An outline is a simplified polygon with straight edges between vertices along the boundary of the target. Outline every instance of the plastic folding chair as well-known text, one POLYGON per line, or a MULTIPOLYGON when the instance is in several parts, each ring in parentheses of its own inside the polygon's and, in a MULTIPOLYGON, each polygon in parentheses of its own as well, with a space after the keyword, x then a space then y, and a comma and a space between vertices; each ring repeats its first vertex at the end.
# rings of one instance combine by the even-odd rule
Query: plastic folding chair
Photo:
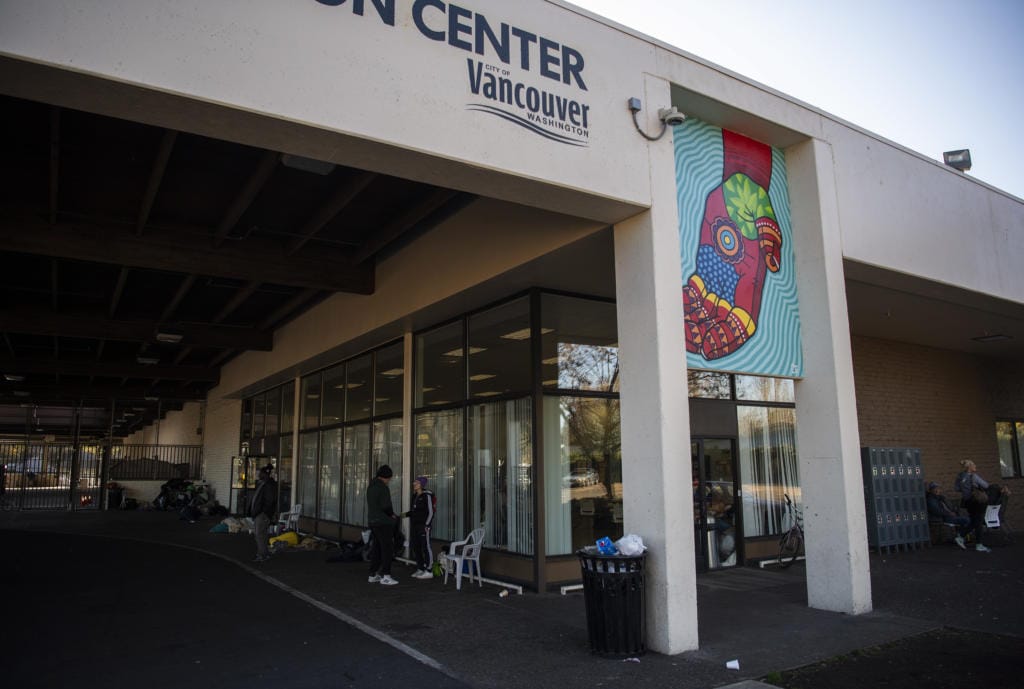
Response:
POLYGON ((461 591, 461 579, 465 563, 469 563, 466 571, 471 584, 475 570, 478 585, 482 587, 482 578, 479 560, 485 532, 483 528, 474 529, 464 540, 450 543, 444 562, 444 581, 446 585, 449 574, 455 574, 456 588, 461 591))

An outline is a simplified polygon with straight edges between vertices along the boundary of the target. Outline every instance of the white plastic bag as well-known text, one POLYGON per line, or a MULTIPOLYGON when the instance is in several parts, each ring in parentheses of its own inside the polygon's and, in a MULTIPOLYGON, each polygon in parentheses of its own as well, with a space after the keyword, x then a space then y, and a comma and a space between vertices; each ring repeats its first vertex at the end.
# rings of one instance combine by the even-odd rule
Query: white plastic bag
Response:
POLYGON ((636 556, 642 554, 646 549, 641 537, 635 534, 627 534, 614 543, 621 555, 632 556, 636 556))

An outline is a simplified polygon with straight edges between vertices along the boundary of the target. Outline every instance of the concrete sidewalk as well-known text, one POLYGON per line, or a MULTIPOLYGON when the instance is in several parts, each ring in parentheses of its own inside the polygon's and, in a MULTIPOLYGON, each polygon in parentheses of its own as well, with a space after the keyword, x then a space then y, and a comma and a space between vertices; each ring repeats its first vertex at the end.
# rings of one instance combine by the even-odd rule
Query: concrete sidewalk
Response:
POLYGON ((396 563, 394 572, 401 585, 392 587, 367 584, 364 563, 326 563, 327 551, 289 551, 259 565, 251 562, 255 549, 250 535, 209 534, 214 519, 189 524, 163 512, 30 513, 7 512, 0 515, 0 528, 75 534, 109 538, 136 540, 198 550, 225 561, 317 606, 331 610, 401 649, 411 649, 452 677, 475 687, 601 687, 616 686, 713 688, 725 686, 947 625, 1024 637, 1024 603, 1020 594, 1024 580, 1024 557, 1019 545, 994 549, 992 553, 963 552, 951 545, 887 556, 871 555, 875 611, 858 617, 807 609, 803 564, 787 570, 746 568, 706 574, 698 578, 700 650, 675 656, 649 653, 634 662, 596 657, 589 652, 582 593, 499 595, 503 589, 492 585, 455 587, 437 580, 422 581, 409 578, 410 568, 396 563), (726 670, 726 661, 738 659, 740 670, 726 670), (964 607, 965 595, 975 603, 964 607))

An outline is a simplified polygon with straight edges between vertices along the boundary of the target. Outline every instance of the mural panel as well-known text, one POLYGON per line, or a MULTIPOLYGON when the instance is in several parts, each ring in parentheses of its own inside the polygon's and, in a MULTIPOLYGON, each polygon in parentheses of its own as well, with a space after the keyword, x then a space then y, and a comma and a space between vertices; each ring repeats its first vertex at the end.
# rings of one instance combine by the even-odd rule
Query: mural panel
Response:
POLYGON ((799 378, 803 372, 788 189, 783 152, 735 133, 691 119, 673 129, 680 227, 683 304, 688 368, 714 370, 799 378))

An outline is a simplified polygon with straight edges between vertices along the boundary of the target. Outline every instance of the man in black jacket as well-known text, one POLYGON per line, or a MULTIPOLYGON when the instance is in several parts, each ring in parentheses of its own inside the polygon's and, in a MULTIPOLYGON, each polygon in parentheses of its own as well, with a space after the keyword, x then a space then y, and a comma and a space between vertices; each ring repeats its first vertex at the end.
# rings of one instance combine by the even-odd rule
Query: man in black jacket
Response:
POLYGON ((269 540, 268 535, 269 526, 275 515, 277 507, 277 495, 278 489, 276 481, 272 478, 273 466, 269 464, 260 469, 257 487, 249 507, 249 515, 253 518, 256 543, 257 549, 256 562, 262 562, 270 558, 268 544, 269 540))
POLYGON ((368 523, 373 535, 368 582, 391 586, 399 583, 391 575, 391 566, 394 555, 394 530, 398 515, 393 510, 390 492, 388 485, 393 477, 393 470, 386 464, 380 467, 366 491, 366 499, 368 523))

